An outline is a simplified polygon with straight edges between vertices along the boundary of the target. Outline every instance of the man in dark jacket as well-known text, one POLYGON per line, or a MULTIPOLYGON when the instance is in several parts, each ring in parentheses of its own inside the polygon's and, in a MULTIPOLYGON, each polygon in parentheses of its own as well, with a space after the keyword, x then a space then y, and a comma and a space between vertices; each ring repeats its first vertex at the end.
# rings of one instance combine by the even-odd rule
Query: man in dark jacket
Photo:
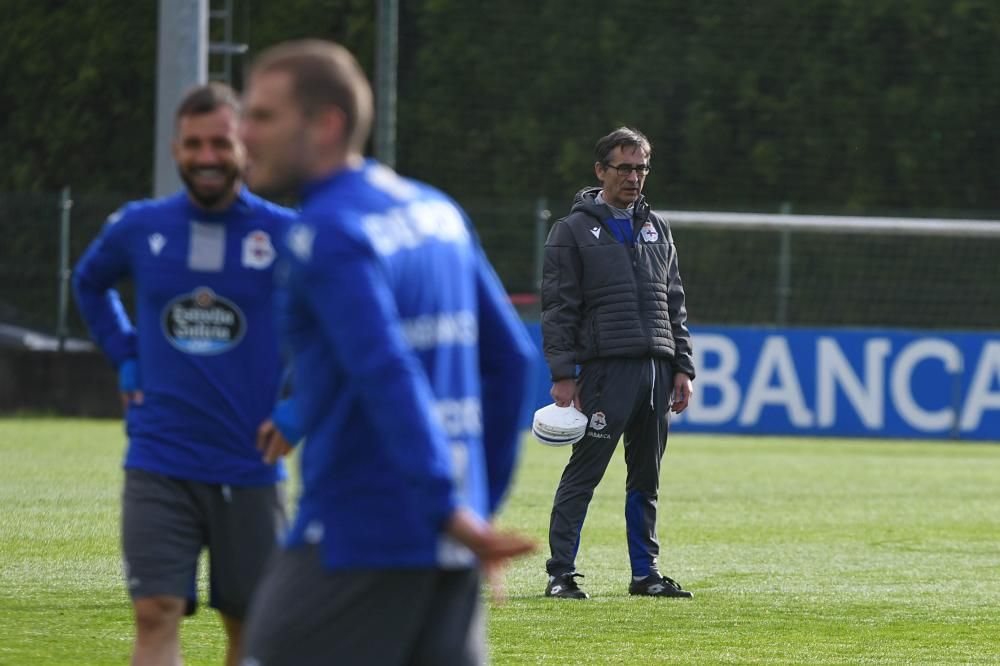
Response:
POLYGON ((542 294, 542 327, 545 355, 553 382, 551 396, 560 407, 572 404, 590 418, 585 438, 575 444, 556 493, 550 523, 547 597, 587 599, 576 580, 575 560, 587 507, 620 439, 624 435, 627 470, 625 515, 632 574, 629 594, 689 598, 694 595, 657 570, 656 513, 660 464, 666 445, 669 411, 682 412, 689 402, 695 373, 683 291, 675 248, 667 221, 652 212, 641 193, 649 168, 651 144, 640 131, 622 127, 597 142, 595 172, 602 187, 586 187, 577 194, 570 214, 555 223, 546 242, 542 294))

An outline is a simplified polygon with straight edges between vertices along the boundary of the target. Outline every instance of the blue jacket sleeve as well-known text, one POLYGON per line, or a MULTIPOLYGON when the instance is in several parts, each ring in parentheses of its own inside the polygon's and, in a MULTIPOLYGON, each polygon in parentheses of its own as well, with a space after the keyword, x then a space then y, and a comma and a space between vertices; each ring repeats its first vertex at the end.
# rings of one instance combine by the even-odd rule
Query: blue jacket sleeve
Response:
POLYGON ((434 525, 443 525, 459 504, 453 477, 451 455, 444 430, 435 418, 435 399, 421 365, 404 338, 396 305, 385 277, 369 248, 357 243, 353 248, 310 262, 310 269, 302 277, 309 286, 303 290, 310 310, 316 318, 340 368, 347 374, 348 390, 359 396, 366 419, 374 429, 373 438, 393 459, 401 482, 408 482, 419 488, 427 503, 430 519, 434 525), (345 322, 344 313, 351 313, 350 320, 345 322))
POLYGON ((125 311, 118 293, 113 287, 119 281, 129 276, 130 268, 123 221, 114 222, 114 216, 87 249, 75 268, 72 283, 79 310, 94 340, 116 367, 120 367, 123 362, 137 356, 136 333, 125 311))
MULTIPOLYGON (((280 433, 292 446, 296 446, 304 437, 304 426, 293 390, 293 374, 292 351, 285 346, 280 352, 283 368, 278 397, 271 418, 280 433)), ((274 316, 279 330, 286 330, 282 320, 287 316, 289 295, 288 295, 286 279, 276 275, 273 294, 274 302, 274 316)), ((289 258, 282 255, 277 270, 284 275, 290 269, 289 258)))
POLYGON ((489 510, 491 514, 497 510, 510 483, 519 450, 520 434, 531 406, 529 385, 537 357, 534 346, 523 324, 511 305, 506 293, 481 249, 477 281, 477 292, 479 307, 480 372, 482 377, 483 431, 489 489, 489 510))
POLYGON ((304 437, 303 427, 300 416, 299 417, 293 395, 277 402, 272 413, 272 420, 275 426, 281 434, 288 442, 292 446, 296 446, 304 437))

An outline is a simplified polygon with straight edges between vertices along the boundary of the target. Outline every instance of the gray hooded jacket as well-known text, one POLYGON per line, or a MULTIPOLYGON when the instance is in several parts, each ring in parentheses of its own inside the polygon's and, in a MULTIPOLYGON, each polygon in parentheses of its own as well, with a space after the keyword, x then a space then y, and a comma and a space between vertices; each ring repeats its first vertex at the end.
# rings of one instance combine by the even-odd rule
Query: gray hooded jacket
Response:
POLYGON ((683 286, 679 273, 677 255, 668 223, 650 210, 643 196, 635 203, 633 219, 633 243, 630 247, 617 240, 605 221, 614 217, 607 206, 594 202, 600 187, 587 187, 577 193, 570 214, 555 223, 546 240, 542 286, 542 328, 544 353, 553 381, 575 377, 575 366, 597 358, 670 357, 673 370, 695 377, 683 286))

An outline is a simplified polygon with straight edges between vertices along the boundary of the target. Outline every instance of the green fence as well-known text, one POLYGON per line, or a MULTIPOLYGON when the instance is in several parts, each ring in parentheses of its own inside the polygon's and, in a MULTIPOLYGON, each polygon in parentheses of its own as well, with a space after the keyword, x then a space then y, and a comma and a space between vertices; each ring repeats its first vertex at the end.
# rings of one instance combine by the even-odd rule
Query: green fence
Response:
POLYGON ((61 271, 62 256, 72 266, 101 227, 106 217, 128 199, 126 195, 104 194, 71 195, 67 206, 62 192, 31 194, 0 194, 0 283, 0 321, 24 326, 53 334, 59 334, 61 320, 68 335, 85 335, 85 329, 67 291, 69 277, 61 271), (61 294, 67 295, 65 310, 61 307, 61 294))
MULTIPOLYGON (((693 324, 726 324, 889 327, 952 330, 1000 330, 1000 238, 887 234, 792 232, 706 228, 679 223, 673 227, 693 324)), ((0 323, 13 323, 56 335, 86 336, 86 330, 66 289, 69 275, 61 271, 61 259, 73 266, 109 214, 132 197, 120 194, 73 194, 68 208, 60 193, 0 195, 0 323)), ((566 207, 549 206, 545 198, 511 202, 468 201, 464 203, 486 251, 509 292, 520 295, 516 300, 525 316, 536 317, 541 247, 551 221, 566 214, 566 207)), ((127 303, 130 293, 127 286, 122 290, 127 303)))

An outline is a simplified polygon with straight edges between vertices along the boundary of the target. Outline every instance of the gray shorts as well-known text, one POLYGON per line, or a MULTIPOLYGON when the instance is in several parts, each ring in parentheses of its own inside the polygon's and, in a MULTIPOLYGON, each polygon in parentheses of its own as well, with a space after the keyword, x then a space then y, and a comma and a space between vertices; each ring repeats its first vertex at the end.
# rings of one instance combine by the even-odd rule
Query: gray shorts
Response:
POLYGON ((329 571, 323 567, 317 546, 306 546, 290 550, 281 550, 272 561, 258 591, 244 628, 243 666, 305 666, 335 664, 362 664, 428 666, 477 666, 486 662, 485 617, 479 598, 479 575, 477 570, 446 571, 434 569, 329 571))
POLYGON ((126 584, 133 599, 151 596, 170 596, 188 599, 187 614, 193 613, 197 603, 196 587, 198 559, 204 546, 209 550, 210 605, 229 617, 240 619, 245 616, 253 593, 286 527, 284 492, 282 484, 263 486, 228 486, 176 479, 142 470, 128 469, 125 474, 122 515, 123 562, 126 584))

